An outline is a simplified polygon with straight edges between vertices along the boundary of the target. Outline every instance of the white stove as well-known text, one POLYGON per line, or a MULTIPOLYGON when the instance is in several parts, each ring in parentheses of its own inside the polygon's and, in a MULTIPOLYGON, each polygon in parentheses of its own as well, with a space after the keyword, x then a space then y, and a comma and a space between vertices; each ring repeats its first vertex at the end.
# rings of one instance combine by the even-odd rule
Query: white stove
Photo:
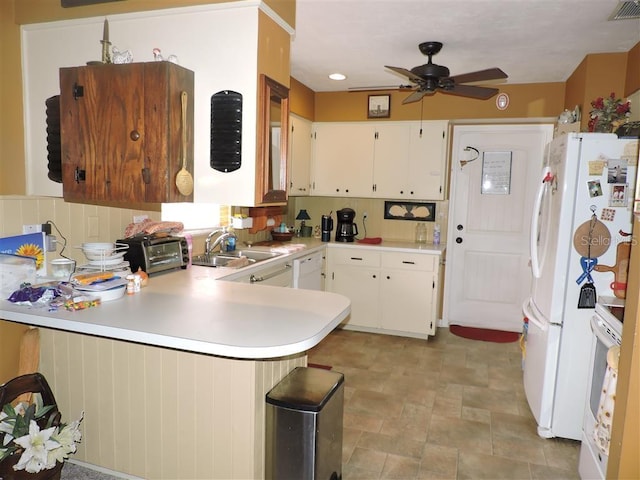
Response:
POLYGON ((582 479, 605 479, 608 459, 608 455, 599 448, 594 439, 594 433, 596 426, 596 418, 600 401, 602 387, 607 367, 607 351, 613 346, 621 344, 622 338, 624 307, 624 300, 611 297, 600 296, 596 304, 595 313, 591 319, 591 329, 593 334, 590 361, 590 375, 587 393, 587 401, 585 406, 581 448, 579 462, 579 473, 582 479))

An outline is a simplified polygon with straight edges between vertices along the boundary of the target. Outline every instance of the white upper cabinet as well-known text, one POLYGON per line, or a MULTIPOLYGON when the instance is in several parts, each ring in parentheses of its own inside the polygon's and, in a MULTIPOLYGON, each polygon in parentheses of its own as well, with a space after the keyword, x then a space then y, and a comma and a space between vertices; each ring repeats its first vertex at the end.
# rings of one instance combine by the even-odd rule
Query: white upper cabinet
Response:
POLYGON ((311 186, 310 174, 311 164, 312 144, 311 140, 312 134, 312 122, 296 115, 292 114, 289 120, 289 165, 288 169, 289 175, 289 181, 288 192, 289 196, 310 196, 311 186))
POLYGON ((351 196, 367 198, 378 198, 412 200, 441 200, 445 198, 448 121, 404 121, 400 122, 332 122, 314 124, 312 183, 311 195, 324 196, 351 196))
POLYGON ((320 196, 359 197, 371 197, 372 187, 372 167, 375 130, 371 124, 331 122, 314 124, 312 182, 312 195, 320 196))
POLYGON ((372 196, 378 198, 405 198, 407 191, 407 178, 409 174, 409 161, 410 129, 407 122, 386 122, 376 124, 373 166, 373 181, 372 196))
POLYGON ((407 182, 409 195, 401 198, 411 198, 433 200, 444 200, 446 196, 448 141, 448 121, 410 122, 409 155, 409 165, 407 182))

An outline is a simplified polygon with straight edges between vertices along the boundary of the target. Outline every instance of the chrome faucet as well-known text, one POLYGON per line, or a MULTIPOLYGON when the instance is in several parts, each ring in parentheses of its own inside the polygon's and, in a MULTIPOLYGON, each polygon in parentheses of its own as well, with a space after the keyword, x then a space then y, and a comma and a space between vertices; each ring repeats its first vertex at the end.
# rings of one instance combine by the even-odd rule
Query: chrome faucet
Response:
POLYGON ((230 237, 237 238, 235 233, 227 231, 226 228, 213 230, 207 237, 205 241, 205 254, 207 255, 214 251, 216 247, 221 246, 223 241, 230 237), (219 236, 211 243, 212 238, 219 234, 219 236))

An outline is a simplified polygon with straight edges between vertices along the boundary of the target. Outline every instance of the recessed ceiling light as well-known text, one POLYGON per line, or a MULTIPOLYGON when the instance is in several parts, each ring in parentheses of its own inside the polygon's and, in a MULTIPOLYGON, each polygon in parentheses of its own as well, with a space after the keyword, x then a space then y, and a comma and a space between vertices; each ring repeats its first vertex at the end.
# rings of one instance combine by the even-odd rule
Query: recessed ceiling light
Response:
POLYGON ((338 81, 345 80, 346 78, 347 77, 343 74, 339 73, 333 73, 329 75, 329 77, 330 79, 338 81))

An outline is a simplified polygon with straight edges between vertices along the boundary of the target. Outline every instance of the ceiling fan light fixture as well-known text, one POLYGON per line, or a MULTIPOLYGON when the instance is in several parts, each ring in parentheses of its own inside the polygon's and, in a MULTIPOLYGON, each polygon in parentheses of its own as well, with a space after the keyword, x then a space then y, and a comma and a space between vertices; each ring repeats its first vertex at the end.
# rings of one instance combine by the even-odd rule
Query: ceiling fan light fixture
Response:
POLYGON ((328 76, 331 80, 337 81, 341 81, 346 79, 347 78, 346 75, 336 72, 337 73, 333 73, 328 76))

